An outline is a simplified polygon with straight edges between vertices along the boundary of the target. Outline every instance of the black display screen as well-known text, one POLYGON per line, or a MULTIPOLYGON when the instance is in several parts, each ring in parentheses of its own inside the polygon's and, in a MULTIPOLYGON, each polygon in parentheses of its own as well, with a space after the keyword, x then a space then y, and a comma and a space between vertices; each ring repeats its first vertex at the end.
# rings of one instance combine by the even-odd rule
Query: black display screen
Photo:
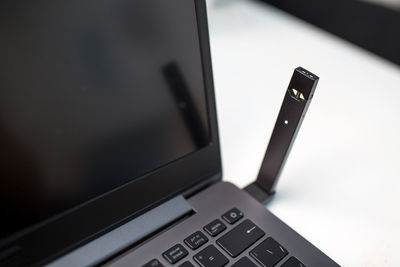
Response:
POLYGON ((210 139, 200 50, 194 2, 186 0, 148 0, 144 1, 126 0, 74 0, 16 1, 2 1, 0 12, 0 213, 0 239, 68 210, 118 187, 162 166, 208 145, 210 139))

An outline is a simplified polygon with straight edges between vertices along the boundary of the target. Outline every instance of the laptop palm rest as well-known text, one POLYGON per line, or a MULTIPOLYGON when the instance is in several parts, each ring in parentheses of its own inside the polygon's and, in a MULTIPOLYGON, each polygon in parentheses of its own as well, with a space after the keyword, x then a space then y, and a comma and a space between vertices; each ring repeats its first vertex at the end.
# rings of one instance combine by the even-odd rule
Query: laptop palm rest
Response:
POLYGON ((99 263, 121 250, 148 236, 185 215, 194 211, 191 205, 183 196, 179 195, 129 222, 128 222, 106 234, 73 251, 58 259, 48 264, 47 266, 91 266, 99 263))

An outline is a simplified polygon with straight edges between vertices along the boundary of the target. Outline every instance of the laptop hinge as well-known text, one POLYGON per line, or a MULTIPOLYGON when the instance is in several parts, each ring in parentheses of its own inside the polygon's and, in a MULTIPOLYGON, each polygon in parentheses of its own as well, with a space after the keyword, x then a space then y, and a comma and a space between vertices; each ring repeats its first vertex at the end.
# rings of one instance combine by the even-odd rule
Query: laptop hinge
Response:
POLYGON ((54 261, 50 263, 46 266, 92 266, 98 264, 122 250, 149 236, 153 233, 169 225, 176 220, 194 211, 191 205, 182 195, 179 195, 136 218, 111 231, 104 235, 84 245, 54 261))

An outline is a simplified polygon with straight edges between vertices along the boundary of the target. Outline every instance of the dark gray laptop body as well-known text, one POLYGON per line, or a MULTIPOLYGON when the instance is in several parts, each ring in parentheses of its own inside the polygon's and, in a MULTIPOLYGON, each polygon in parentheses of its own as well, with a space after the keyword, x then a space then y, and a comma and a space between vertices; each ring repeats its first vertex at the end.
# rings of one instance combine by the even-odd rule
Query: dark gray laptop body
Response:
POLYGON ((267 266, 338 266, 333 261, 268 211, 248 193, 229 183, 222 182, 222 174, 205 4, 205 0, 124 0, 108 1, 78 0, 70 1, 3 1, 0 13, 0 91, 0 186, 2 219, 0 237, 0 266, 87 266, 100 265, 125 266, 267 266))

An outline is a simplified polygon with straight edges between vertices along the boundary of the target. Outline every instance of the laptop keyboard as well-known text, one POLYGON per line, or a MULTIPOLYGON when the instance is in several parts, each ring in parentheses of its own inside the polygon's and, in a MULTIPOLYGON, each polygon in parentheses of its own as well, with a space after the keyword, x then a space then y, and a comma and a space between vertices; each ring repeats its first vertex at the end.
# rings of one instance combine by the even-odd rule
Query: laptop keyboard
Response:
MULTIPOLYGON (((205 234, 200 230, 195 232, 183 240, 183 244, 175 244, 163 253, 162 257, 172 265, 180 267, 191 267, 195 266, 208 267, 214 267, 227 266, 233 258, 240 258, 232 267, 255 267, 260 266, 267 267, 271 266, 292 267, 306 267, 302 262, 293 256, 285 261, 281 261, 290 253, 271 236, 266 236, 265 232, 249 219, 245 218, 243 213, 235 207, 221 215, 221 219, 216 219, 203 227, 205 234), (248 255, 242 255, 243 252, 260 239, 263 241, 250 251, 248 255), (188 256, 188 249, 193 250, 201 250, 190 259, 188 256), (211 244, 206 245, 210 238, 215 238, 217 246, 211 244), (230 224, 235 226, 231 230, 225 233, 227 227, 225 223, 230 224)), ((142 267, 160 267, 165 266, 157 259, 153 259, 142 267)))

